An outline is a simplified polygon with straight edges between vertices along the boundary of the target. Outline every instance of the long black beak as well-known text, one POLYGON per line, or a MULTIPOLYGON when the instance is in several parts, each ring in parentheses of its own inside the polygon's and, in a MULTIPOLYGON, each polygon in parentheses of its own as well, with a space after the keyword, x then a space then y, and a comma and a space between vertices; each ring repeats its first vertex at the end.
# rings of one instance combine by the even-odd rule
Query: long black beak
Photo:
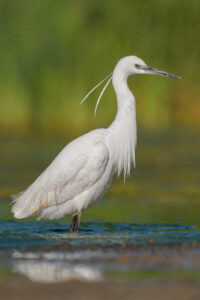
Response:
POLYGON ((142 70, 143 70, 150 74, 155 74, 168 77, 176 79, 181 79, 181 77, 165 72, 166 71, 161 71, 157 69, 151 67, 145 66, 140 66, 142 70))

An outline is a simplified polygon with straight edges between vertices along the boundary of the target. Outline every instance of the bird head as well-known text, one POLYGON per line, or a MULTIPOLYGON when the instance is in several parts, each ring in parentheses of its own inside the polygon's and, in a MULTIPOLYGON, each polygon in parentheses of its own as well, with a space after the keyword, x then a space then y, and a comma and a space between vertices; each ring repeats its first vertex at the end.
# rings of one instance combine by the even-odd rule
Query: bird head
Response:
POLYGON ((125 80, 131 75, 136 74, 154 74, 173 78, 177 79, 181 79, 182 78, 175 75, 150 67, 141 59, 135 56, 127 56, 123 58, 119 60, 119 61, 115 67, 113 72, 111 73, 93 88, 84 98, 81 102, 82 103, 86 100, 91 93, 107 79, 108 79, 107 83, 106 84, 102 90, 97 101, 95 109, 95 115, 99 103, 101 98, 109 83, 110 83, 112 79, 114 83, 115 79, 116 79, 117 83, 119 81, 117 79, 121 78, 125 80))
POLYGON ((135 56, 127 56, 119 60, 118 64, 116 65, 115 70, 120 70, 120 72, 124 74, 127 77, 134 74, 154 74, 169 77, 177 79, 181 79, 181 78, 177 76, 164 71, 159 70, 155 68, 153 68, 149 66, 141 59, 135 56))

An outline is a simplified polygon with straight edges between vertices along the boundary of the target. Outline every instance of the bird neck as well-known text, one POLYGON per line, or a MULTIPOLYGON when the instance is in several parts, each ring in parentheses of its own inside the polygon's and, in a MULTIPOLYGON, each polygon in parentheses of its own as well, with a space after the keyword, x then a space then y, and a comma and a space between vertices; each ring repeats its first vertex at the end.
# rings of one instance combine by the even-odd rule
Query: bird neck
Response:
POLYGON ((114 69, 112 81, 113 86, 117 99, 118 108, 118 112, 120 112, 120 110, 124 108, 124 106, 131 104, 135 100, 133 95, 129 88, 127 83, 128 77, 129 74, 122 72, 122 70, 116 66, 115 71, 114 69))
POLYGON ((118 108, 117 113, 115 119, 108 129, 108 138, 116 171, 118 175, 123 171, 124 175, 124 179, 130 172, 131 166, 135 164, 135 150, 137 137, 136 128, 136 110, 135 99, 133 95, 128 86, 127 81, 128 75, 122 73, 115 70, 113 74, 113 85, 116 95, 118 108))

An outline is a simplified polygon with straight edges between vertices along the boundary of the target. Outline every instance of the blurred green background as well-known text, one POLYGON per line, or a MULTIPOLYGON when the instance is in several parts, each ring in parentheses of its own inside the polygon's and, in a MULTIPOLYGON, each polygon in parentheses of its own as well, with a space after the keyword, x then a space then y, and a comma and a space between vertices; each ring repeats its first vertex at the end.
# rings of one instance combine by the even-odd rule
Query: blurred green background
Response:
POLYGON ((83 133, 87 130, 100 126, 107 126, 112 120, 116 111, 116 102, 113 90, 110 85, 104 96, 95 120, 93 114, 94 105, 101 89, 97 90, 82 107, 78 105, 88 91, 108 74, 112 71, 115 65, 120 58, 127 55, 136 55, 140 57, 151 66, 182 76, 180 81, 154 76, 137 76, 129 79, 129 85, 134 92, 137 100, 137 117, 140 128, 164 129, 176 126, 189 127, 195 127, 200 126, 199 76, 200 68, 199 59, 200 47, 199 43, 200 21, 199 15, 200 5, 199 0, 165 0, 161 1, 155 0, 81 1, 52 0, 18 1, 0 1, 0 136, 32 136, 36 135, 49 136, 74 136, 83 133))

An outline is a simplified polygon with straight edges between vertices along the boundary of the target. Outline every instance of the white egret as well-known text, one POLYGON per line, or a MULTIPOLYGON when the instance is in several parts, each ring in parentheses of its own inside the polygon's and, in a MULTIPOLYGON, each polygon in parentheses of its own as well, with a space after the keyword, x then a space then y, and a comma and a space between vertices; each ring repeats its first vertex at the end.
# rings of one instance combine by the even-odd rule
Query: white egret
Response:
POLYGON ((12 209, 14 216, 19 219, 34 216, 38 216, 39 218, 54 219, 60 218, 73 213, 73 219, 70 228, 70 232, 75 231, 79 232, 81 214, 83 210, 102 198, 110 185, 114 174, 120 174, 123 170, 124 178, 130 173, 131 166, 135 164, 136 130, 136 112, 135 99, 127 84, 127 80, 130 75, 137 74, 155 74, 180 79, 176 76, 147 66, 143 60, 135 56, 128 56, 119 60, 113 72, 88 93, 82 102, 87 98, 89 94, 105 80, 109 79, 102 91, 96 105, 95 112, 102 95, 111 80, 116 94, 118 109, 117 114, 113 122, 108 128, 96 129, 72 141, 63 149, 49 166, 32 184, 28 189, 18 195, 13 196, 14 202, 12 209))

